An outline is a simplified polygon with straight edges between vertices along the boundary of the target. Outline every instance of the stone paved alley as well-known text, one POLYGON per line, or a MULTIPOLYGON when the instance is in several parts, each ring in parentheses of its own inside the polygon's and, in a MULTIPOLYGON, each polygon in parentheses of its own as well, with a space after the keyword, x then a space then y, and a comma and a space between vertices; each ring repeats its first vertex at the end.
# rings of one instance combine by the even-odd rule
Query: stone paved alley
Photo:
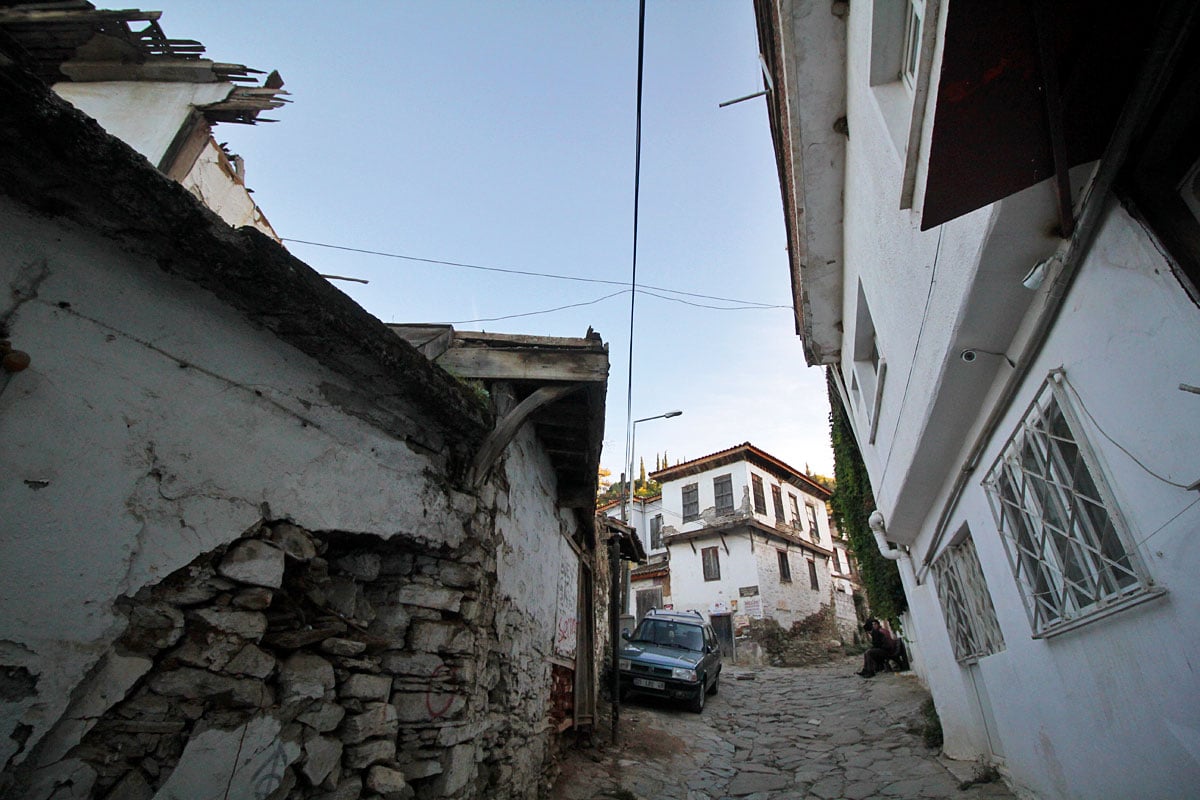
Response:
POLYGON ((700 716, 665 703, 636 698, 622 708, 622 748, 618 754, 605 742, 595 750, 570 750, 550 797, 554 800, 779 800, 798 798, 865 800, 869 798, 946 798, 999 800, 1014 797, 999 780, 958 789, 977 772, 975 764, 949 763, 924 746, 920 732, 920 708, 926 694, 913 674, 883 674, 867 681, 853 674, 861 661, 849 658, 816 667, 789 668, 725 666, 719 691, 700 716))

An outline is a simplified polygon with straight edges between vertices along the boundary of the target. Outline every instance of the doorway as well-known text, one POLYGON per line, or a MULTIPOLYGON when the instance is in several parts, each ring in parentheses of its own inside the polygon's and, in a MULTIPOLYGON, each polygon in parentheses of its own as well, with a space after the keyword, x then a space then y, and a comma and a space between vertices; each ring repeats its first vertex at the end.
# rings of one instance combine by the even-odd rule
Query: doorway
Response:
POLYGON ((723 658, 727 658, 731 660, 735 659, 735 651, 733 627, 731 614, 710 614, 710 621, 717 638, 723 658))

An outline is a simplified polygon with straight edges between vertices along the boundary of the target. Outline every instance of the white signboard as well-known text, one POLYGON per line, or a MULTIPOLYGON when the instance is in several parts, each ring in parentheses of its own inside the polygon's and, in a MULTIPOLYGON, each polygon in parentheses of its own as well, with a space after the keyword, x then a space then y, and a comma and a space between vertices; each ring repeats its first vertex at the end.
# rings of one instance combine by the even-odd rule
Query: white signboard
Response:
POLYGON ((741 609, 743 613, 753 618, 759 619, 763 619, 763 613, 762 600, 761 596, 743 598, 740 604, 741 609))
POLYGON ((577 554, 563 541, 561 549, 557 594, 557 608, 554 653, 559 656, 574 659, 577 645, 576 639, 578 600, 578 576, 579 564, 577 554))

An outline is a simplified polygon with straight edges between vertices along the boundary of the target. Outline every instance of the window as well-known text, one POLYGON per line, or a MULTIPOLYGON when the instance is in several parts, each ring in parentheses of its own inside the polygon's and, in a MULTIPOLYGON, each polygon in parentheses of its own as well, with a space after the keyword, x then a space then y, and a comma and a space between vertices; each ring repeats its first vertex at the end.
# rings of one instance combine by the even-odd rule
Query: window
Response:
POLYGON ((807 561, 811 589, 815 591, 819 591, 819 584, 817 574, 816 565, 814 559, 809 558, 807 561))
POLYGON ((772 485, 772 495, 775 517, 778 524, 782 525, 786 522, 782 497, 781 487, 777 485, 772 485))
POLYGON ((716 477, 713 481, 715 498, 715 510, 719 513, 730 513, 734 510, 732 483, 730 474, 716 477))
POLYGON ((779 578, 781 582, 791 582, 790 566, 788 554, 787 550, 777 550, 777 554, 779 569, 779 578))
POLYGON ((1135 554, 1127 546, 1128 536, 1102 477, 1081 434, 1082 429, 1069 404, 1062 372, 1055 370, 1040 389, 1021 422, 990 469, 984 482, 1014 576, 1025 602, 1035 636, 1045 635, 1078 619, 1100 613, 1122 600, 1147 593, 1148 581, 1135 554))
POLYGON ((683 520, 687 521, 695 519, 699 516, 698 499, 698 484, 693 483, 682 487, 682 504, 683 520))
POLYGON ((701 551, 704 581, 714 581, 720 579, 720 571, 718 547, 703 548, 701 551))
POLYGON ((797 496, 793 494, 789 494, 789 498, 791 509, 791 520, 793 527, 798 529, 802 527, 801 522, 798 500, 797 496))
POLYGON ((864 289, 860 281, 858 288, 853 352, 855 387, 859 389, 858 398, 863 406, 861 410, 870 426, 868 442, 874 444, 878 427, 883 388, 886 377, 887 361, 880 355, 876 330, 865 295, 864 289))
POLYGON ((812 541, 818 543, 820 542, 820 533, 818 523, 817 509, 814 505, 806 503, 806 510, 808 518, 809 534, 812 541))
POLYGON ((949 547, 932 565, 938 595, 957 660, 962 663, 968 663, 1004 649, 1004 642, 972 539, 965 529, 965 540, 949 547))
POLYGON ((837 548, 833 548, 833 563, 835 572, 839 574, 843 574, 842 566, 841 565, 839 552, 840 552, 837 548))
POLYGON ((653 516, 650 522, 650 548, 653 550, 661 549, 663 546, 662 527, 663 518, 661 514, 653 516))
POLYGON ((762 514, 767 514, 763 481, 761 477, 757 475, 752 475, 752 482, 754 509, 755 513, 762 514))
POLYGON ((920 57, 921 33, 922 21, 924 14, 924 0, 907 0, 905 14, 905 26, 902 55, 900 67, 900 77, 910 92, 915 91, 915 87, 920 57))

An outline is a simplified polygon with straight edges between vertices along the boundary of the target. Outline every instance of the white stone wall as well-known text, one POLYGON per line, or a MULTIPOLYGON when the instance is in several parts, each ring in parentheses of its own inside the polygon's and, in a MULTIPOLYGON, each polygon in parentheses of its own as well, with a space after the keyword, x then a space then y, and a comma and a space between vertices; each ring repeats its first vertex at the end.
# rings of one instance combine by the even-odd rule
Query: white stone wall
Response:
POLYGON ((760 577, 756 558, 750 549, 749 539, 744 534, 726 534, 724 545, 718 536, 707 537, 689 542, 674 542, 669 544, 671 571, 671 597, 663 601, 673 603, 674 610, 693 610, 701 612, 707 618, 711 612, 724 613, 730 610, 732 601, 739 600, 739 588, 757 585, 760 577), (713 546, 718 548, 720 579, 715 581, 704 581, 701 550, 713 546))
POLYGON ((830 574, 826 559, 796 546, 777 541, 764 541, 763 535, 755 535, 754 554, 765 615, 774 619, 785 629, 790 628, 792 624, 804 619, 830 603, 830 574), (790 567, 791 581, 781 581, 778 554, 780 550, 787 550, 790 567), (810 558, 814 560, 818 578, 818 590, 811 589, 808 563, 810 558))
MULTIPOLYGON (((88 675, 105 663, 126 626, 125 601, 268 519, 285 518, 308 530, 363 534, 441 553, 473 553, 480 563, 499 561, 495 605, 462 607, 484 666, 508 683, 474 702, 469 737, 490 733, 468 749, 452 736, 425 744, 437 748, 439 772, 407 775, 426 782, 426 796, 476 796, 479 761, 506 752, 490 774, 518 795, 537 786, 548 741, 544 723, 556 605, 541 571, 565 556, 563 536, 574 532, 574 518, 556 510, 554 479, 547 462, 527 433, 517 438, 485 503, 452 488, 443 456, 408 444, 343 410, 338 389, 345 379, 250 323, 206 292, 74 225, 32 215, 0 196, 0 283, 6 287, 0 315, 13 346, 32 355, 28 370, 0 377, 0 500, 0 586, 0 663, 16 684, 0 703, 0 779, 66 752, 81 733, 59 723, 88 675)), ((117 675, 86 716, 100 715, 136 683, 144 669, 136 665, 117 675)), ((435 618, 412 621, 423 647, 439 649, 438 610, 427 611, 435 618)))

